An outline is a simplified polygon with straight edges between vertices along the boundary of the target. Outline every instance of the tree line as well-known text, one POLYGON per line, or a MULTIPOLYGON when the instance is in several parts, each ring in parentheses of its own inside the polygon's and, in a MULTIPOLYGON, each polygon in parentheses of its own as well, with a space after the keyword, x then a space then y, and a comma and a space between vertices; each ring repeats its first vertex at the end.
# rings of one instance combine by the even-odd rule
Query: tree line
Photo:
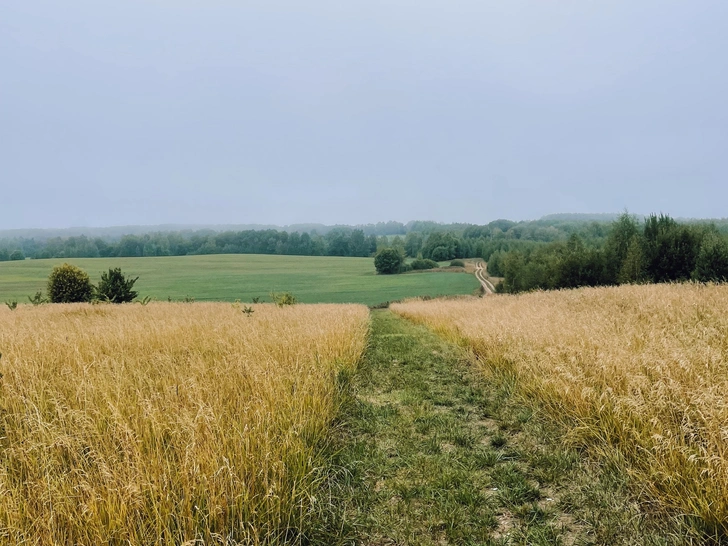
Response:
POLYGON ((538 288, 560 288, 634 282, 659 282, 692 278, 700 280, 722 278, 722 254, 728 227, 727 221, 704 221, 678 222, 667 216, 635 217, 626 215, 605 217, 600 216, 560 215, 527 222, 517 222, 501 219, 483 225, 449 224, 421 221, 399 224, 395 222, 377 224, 372 231, 389 232, 389 235, 377 235, 355 227, 345 226, 331 229, 325 234, 268 229, 254 229, 238 231, 186 230, 124 235, 119 238, 76 236, 45 239, 28 238, 0 239, 0 261, 30 258, 64 258, 178 256, 202 254, 262 254, 370 257, 385 248, 393 248, 403 257, 441 262, 476 257, 487 260, 491 275, 505 277, 502 291, 516 292, 538 288), (681 264, 675 273, 676 262, 681 264))
POLYGON ((701 282, 722 282, 728 280, 728 241, 715 224, 681 223, 666 215, 651 215, 642 221, 625 213, 611 224, 603 240, 584 238, 575 232, 567 240, 554 243, 498 248, 485 257, 490 275, 504 277, 499 289, 504 292, 513 293, 537 289, 553 289, 611 285, 627 283, 657 283, 693 280, 701 282))
POLYGON ((0 261, 15 259, 74 258, 172 256, 211 254, 269 254, 323 256, 354 256, 367 257, 376 253, 378 245, 386 245, 386 239, 382 241, 374 235, 366 236, 362 230, 352 229, 335 229, 325 235, 271 230, 249 230, 237 232, 165 232, 123 236, 117 241, 81 236, 49 239, 43 242, 30 239, 0 242, 0 261))
POLYGON ((563 239, 575 229, 528 223, 517 223, 504 220, 498 220, 484 226, 475 226, 463 224, 438 224, 434 222, 411 222, 399 228, 388 223, 382 225, 382 229, 402 232, 392 235, 366 234, 365 230, 348 227, 333 228, 323 235, 316 232, 290 232, 271 229, 215 232, 210 230, 186 231, 171 231, 124 235, 119 238, 91 237, 83 235, 45 239, 27 238, 12 238, 0 239, 0 261, 24 259, 118 257, 175 256, 207 254, 268 254, 322 256, 346 256, 365 257, 372 256, 379 250, 390 247, 398 250, 405 256, 444 261, 479 256, 490 253, 494 249, 508 248, 520 241, 539 241, 563 239))
MULTIPOLYGON (((362 226, 342 226, 298 225, 298 229, 283 228, 227 229, 223 231, 212 229, 166 229, 143 233, 143 226, 131 226, 124 228, 89 228, 83 235, 78 228, 66 230, 16 230, 0 234, 0 261, 24 259, 155 256, 176 256, 200 254, 243 253, 351 256, 370 256, 385 247, 398 248, 408 256, 417 257, 421 252, 426 259, 444 260, 477 256, 490 252, 492 241, 527 241, 542 242, 565 240, 571 233, 584 231, 586 223, 577 219, 560 219, 525 222, 497 220, 485 225, 459 224, 443 224, 431 221, 383 222, 362 226)), ((592 222, 592 229, 598 233, 606 228, 604 223, 592 222)))

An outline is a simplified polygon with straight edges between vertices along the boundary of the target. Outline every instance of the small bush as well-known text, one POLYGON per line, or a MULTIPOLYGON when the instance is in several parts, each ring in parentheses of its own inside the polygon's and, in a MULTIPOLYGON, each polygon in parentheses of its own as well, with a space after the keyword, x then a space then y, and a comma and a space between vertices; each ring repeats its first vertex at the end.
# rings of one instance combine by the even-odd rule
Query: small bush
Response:
POLYGON ((132 289, 138 278, 126 278, 118 267, 110 270, 101 274, 101 280, 97 288, 97 295, 99 299, 117 304, 132 302, 139 294, 132 289))
POLYGON ((9 256, 9 260, 12 261, 18 261, 25 260, 25 256, 22 250, 17 250, 13 251, 9 256))
POLYGON ((465 264, 463 260, 457 259, 456 260, 452 260, 450 264, 450 267, 465 267, 465 264))
POLYGON ((384 248, 378 252, 374 259, 374 263, 376 270, 379 274, 393 274, 400 273, 404 262, 404 259, 402 255, 397 249, 391 248, 384 248))
POLYGON ((93 294, 93 287, 87 273, 75 266, 64 263, 63 265, 54 267, 49 277, 47 289, 49 298, 52 303, 90 302, 93 294))
POLYGON ((418 258, 418 259, 413 260, 410 264, 413 270, 426 270, 435 268, 439 267, 439 264, 433 260, 429 259, 418 258))
POLYGON ((270 296, 273 302, 280 307, 288 305, 293 305, 297 303, 297 300, 295 296, 289 292, 278 293, 272 292, 270 296))
POLYGON ((6 306, 12 311, 13 311, 17 308, 18 304, 17 300, 13 299, 15 300, 7 301, 5 302, 6 306))

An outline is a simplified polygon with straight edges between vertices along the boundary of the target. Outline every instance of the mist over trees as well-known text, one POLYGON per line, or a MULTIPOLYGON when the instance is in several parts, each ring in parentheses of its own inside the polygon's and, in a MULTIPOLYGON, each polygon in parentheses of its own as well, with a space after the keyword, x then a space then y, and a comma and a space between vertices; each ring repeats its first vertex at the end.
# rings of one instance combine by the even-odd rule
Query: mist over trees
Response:
MULTIPOLYGON (((291 230, 292 226, 282 229, 256 229, 215 231, 211 229, 189 230, 169 230, 140 233, 140 227, 118 228, 92 228, 81 234, 76 230, 14 230, 11 236, 0 237, 0 261, 9 260, 12 252, 21 251, 23 258, 55 258, 131 257, 242 253, 323 256, 372 256, 384 247, 394 247, 411 257, 423 256, 429 259, 433 254, 443 260, 474 256, 480 251, 477 245, 470 244, 481 231, 463 235, 474 226, 467 224, 443 224, 427 221, 415 221, 404 224, 397 222, 383 222, 361 226, 324 226, 316 224, 298 224, 295 228, 317 227, 323 230, 291 230), (134 233, 120 233, 119 229, 127 229, 134 233), (67 232, 75 233, 69 236, 58 235, 67 232)), ((492 228, 481 226, 487 236, 517 238, 530 236, 528 229, 513 222, 502 220, 492 223, 492 228), (503 229, 507 230, 513 226, 517 226, 505 235, 503 229)), ((558 229, 547 235, 558 239, 562 235, 558 229)))
POLYGON ((0 261, 16 259, 169 256, 212 254, 265 254, 358 257, 371 257, 384 248, 394 248, 402 257, 440 262, 466 258, 481 258, 487 261, 490 275, 505 278, 501 290, 508 292, 543 289, 606 285, 635 282, 666 282, 686 280, 719 281, 728 278, 728 220, 681 222, 664 215, 641 218, 623 214, 619 216, 589 215, 557 215, 523 223, 499 219, 483 225, 461 224, 439 224, 435 222, 417 221, 407 223, 389 222, 363 226, 326 226, 326 233, 272 229, 172 231, 126 234, 115 238, 83 235, 43 238, 7 237, 0 240, 0 261))
POLYGON ((162 232, 139 235, 125 235, 115 241, 98 237, 90 238, 83 235, 64 238, 57 237, 41 242, 34 239, 22 239, 0 240, 0 261, 11 259, 14 252, 24 252, 23 259, 27 256, 34 259, 56 258, 135 257, 158 256, 176 256, 210 254, 269 254, 323 256, 354 256, 367 257, 376 253, 378 241, 375 235, 366 236, 362 230, 339 228, 330 231, 325 235, 272 230, 231 232, 162 232))

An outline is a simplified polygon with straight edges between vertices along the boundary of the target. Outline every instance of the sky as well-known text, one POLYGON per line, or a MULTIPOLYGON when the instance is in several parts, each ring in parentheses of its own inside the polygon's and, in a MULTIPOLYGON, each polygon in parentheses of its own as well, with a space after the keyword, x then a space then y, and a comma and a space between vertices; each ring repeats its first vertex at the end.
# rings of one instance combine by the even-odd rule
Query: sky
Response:
POLYGON ((663 212, 678 217, 728 217, 728 3, 724 0, 352 0, 342 1, 94 0, 4 0, 0 4, 0 229, 178 223, 189 224, 286 224, 308 222, 355 224, 416 219, 483 224, 498 218, 529 219, 561 212, 663 212))

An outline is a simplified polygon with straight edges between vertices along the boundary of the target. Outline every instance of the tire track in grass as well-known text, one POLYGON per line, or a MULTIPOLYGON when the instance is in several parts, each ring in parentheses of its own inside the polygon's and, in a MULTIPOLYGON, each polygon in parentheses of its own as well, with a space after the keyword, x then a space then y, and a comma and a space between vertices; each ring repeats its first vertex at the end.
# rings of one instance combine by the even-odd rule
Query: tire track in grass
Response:
POLYGON ((487 271, 483 265, 483 261, 478 261, 476 264, 475 274, 476 278, 479 282, 484 290, 485 294, 494 294, 496 291, 495 287, 490 281, 487 277, 487 271))

